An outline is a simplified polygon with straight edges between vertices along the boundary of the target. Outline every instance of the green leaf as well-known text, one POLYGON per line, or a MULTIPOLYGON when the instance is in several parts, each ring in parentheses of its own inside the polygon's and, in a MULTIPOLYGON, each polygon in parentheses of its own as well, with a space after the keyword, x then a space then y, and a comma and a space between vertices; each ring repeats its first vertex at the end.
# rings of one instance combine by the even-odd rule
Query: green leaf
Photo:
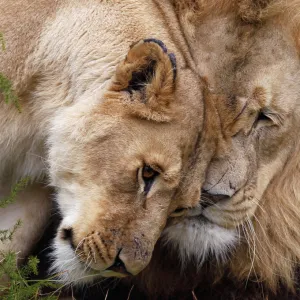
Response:
POLYGON ((38 265, 39 261, 37 257, 32 256, 28 259, 27 263, 20 267, 17 266, 17 255, 11 252, 5 253, 0 253, 0 278, 5 274, 9 279, 9 284, 2 286, 0 285, 1 296, 1 300, 31 300, 40 299, 57 300, 59 297, 54 295, 56 291, 47 295, 42 295, 42 288, 46 287, 50 287, 54 289, 59 289, 61 286, 53 281, 52 278, 41 280, 28 280, 29 276, 32 274, 38 275, 38 265))
POLYGON ((1 200, 0 201, 0 208, 3 208, 10 204, 14 202, 18 193, 24 189, 28 184, 30 180, 30 177, 26 177, 24 178, 23 178, 14 185, 9 196, 1 200))
POLYGON ((10 80, 7 78, 1 73, 0 74, 0 91, 3 95, 4 97, 4 101, 7 103, 13 103, 19 112, 21 112, 21 107, 19 103, 18 98, 13 88, 13 86, 10 80))
POLYGON ((21 270, 21 275, 24 277, 26 277, 31 274, 38 275, 38 269, 39 259, 37 257, 31 256, 30 256, 27 263, 21 270))
POLYGON ((4 37, 2 33, 0 31, 0 42, 2 50, 5 51, 6 49, 4 37))
POLYGON ((0 230, 0 241, 2 242, 9 241, 7 240, 11 241, 13 236, 18 228, 22 225, 22 221, 19 219, 13 227, 12 229, 2 230, 0 230))

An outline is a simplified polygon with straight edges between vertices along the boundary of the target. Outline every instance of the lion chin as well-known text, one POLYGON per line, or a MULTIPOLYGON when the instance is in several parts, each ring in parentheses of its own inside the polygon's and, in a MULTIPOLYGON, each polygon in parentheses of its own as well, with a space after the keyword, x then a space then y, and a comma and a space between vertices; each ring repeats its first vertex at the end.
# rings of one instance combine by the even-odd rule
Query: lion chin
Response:
POLYGON ((209 256, 214 256, 217 262, 222 263, 227 261, 230 253, 235 247, 238 240, 238 237, 236 229, 227 229, 212 223, 203 216, 199 216, 187 217, 180 223, 167 227, 163 233, 163 241, 168 244, 177 249, 180 257, 182 268, 184 268, 186 264, 192 260, 196 262, 199 269, 209 256))

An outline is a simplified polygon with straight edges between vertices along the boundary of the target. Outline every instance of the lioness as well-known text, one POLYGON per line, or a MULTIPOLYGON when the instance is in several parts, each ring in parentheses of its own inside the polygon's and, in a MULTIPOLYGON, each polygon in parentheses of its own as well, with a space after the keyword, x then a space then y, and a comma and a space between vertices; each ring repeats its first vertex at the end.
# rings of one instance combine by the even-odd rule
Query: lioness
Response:
MULTIPOLYGON (((224 1, 220 0, 206 1, 172 1, 199 72, 206 82, 206 90, 204 94, 205 117, 202 136, 206 131, 210 146, 205 148, 212 153, 202 190, 201 202, 202 210, 198 209, 199 216, 171 220, 164 232, 161 244, 169 240, 169 247, 159 246, 150 265, 141 275, 139 284, 152 293, 178 294, 179 289, 186 292, 198 287, 199 299, 206 299, 201 292, 226 275, 243 289, 252 281, 258 284, 256 297, 232 291, 235 296, 225 294, 224 284, 218 297, 212 299, 273 299, 283 290, 295 291, 299 300, 300 226, 300 175, 299 161, 300 141, 299 137, 300 125, 300 1, 265 0, 261 1, 224 1), (178 258, 182 261, 183 271, 178 272, 178 258), (165 254, 177 248, 179 254, 165 254)), ((279 295, 277 299, 291 299, 279 295)), ((168 13, 169 9, 164 9, 164 14, 168 13)))
POLYGON ((22 218, 23 224, 16 234, 12 244, 1 243, 1 250, 10 249, 20 252, 20 257, 26 256, 46 221, 49 214, 48 189, 41 184, 46 180, 56 191, 56 197, 63 218, 54 243, 55 249, 53 271, 60 273, 62 279, 69 282, 82 282, 91 281, 98 277, 119 277, 138 274, 150 261, 153 249, 169 217, 182 215, 187 208, 197 206, 200 196, 199 179, 202 175, 200 168, 193 170, 192 166, 198 157, 198 148, 203 118, 201 83, 198 76, 194 71, 188 48, 175 23, 173 31, 169 32, 163 15, 155 1, 98 1, 61 1, 39 0, 27 2, 22 0, 4 1, 0 2, 0 29, 5 39, 6 49, 0 56, 0 70, 13 84, 22 110, 20 114, 13 104, 4 102, 4 90, 1 95, 0 176, 2 190, 1 197, 7 195, 11 187, 21 178, 29 176, 34 184, 18 196, 17 202, 0 211, 0 224, 3 229, 12 226, 17 218, 22 218))
MULTIPOLYGON (((12 11, 10 20, 15 19, 13 8, 20 12, 19 21, 26 17, 41 26, 35 25, 29 30, 18 28, 32 34, 22 39, 18 39, 19 46, 10 47, 1 63, 7 69, 2 69, 14 82, 20 96, 23 112, 19 116, 10 106, 9 111, 16 118, 24 118, 21 126, 6 126, 10 142, 46 140, 49 156, 38 154, 48 162, 51 181, 58 190, 58 198, 64 219, 56 239, 56 267, 63 272, 63 280, 88 281, 100 276, 135 274, 147 265, 154 245, 167 219, 177 208, 178 218, 169 219, 153 259, 134 282, 150 294, 173 296, 178 290, 189 291, 202 284, 215 282, 226 273, 244 286, 248 279, 260 282, 275 294, 282 284, 292 291, 295 287, 295 271, 300 260, 298 163, 299 97, 299 1, 256 0, 194 0, 126 1, 73 1, 72 5, 40 1, 20 13, 21 2, 7 9, 9 4, 2 3, 3 15, 8 11, 12 11), (167 82, 176 90, 170 99, 170 111, 162 105, 152 107, 150 98, 143 102, 134 99, 145 99, 145 90, 133 89, 122 67, 116 68, 132 42, 153 37, 163 41, 177 56, 178 75, 175 84, 172 63, 164 46, 159 42, 150 42, 158 56, 163 58, 156 64, 155 75, 146 85, 151 88, 164 65, 173 75, 167 82), (163 176, 157 177, 147 197, 147 208, 141 208, 137 189, 143 190, 138 183, 134 193, 133 179, 129 180, 129 166, 134 166, 132 157, 139 153, 148 157, 159 148, 160 161, 175 164, 181 158, 180 173, 172 187, 164 184, 163 176), (38 139, 19 138, 29 136, 27 110, 41 126, 38 139), (180 208, 196 206, 201 186, 203 190, 201 205, 179 218, 180 208), (200 91, 198 74, 206 85, 203 100, 200 91), (115 90, 116 78, 127 83, 122 90, 115 90), (87 262, 90 266, 84 271, 81 261, 87 262), (203 171, 209 162, 205 183, 203 171), (111 93, 123 98, 118 103, 111 93), (183 261, 182 270, 178 270, 179 261, 183 261), (18 132, 18 136, 10 135, 11 131, 18 132), (13 65, 24 67, 14 70, 13 65), (126 229, 121 237, 120 228, 126 229), (201 99, 205 102, 203 113, 201 99), (182 151, 176 152, 180 143, 182 151)), ((149 164, 137 166, 139 182, 159 171, 149 164)), ((13 170, 44 169, 38 157, 36 166, 21 164, 13 170)), ((17 25, 13 22, 9 25, 11 34, 4 31, 8 40, 13 40, 17 25)), ((142 62, 142 71, 134 69, 133 73, 148 74, 142 62)), ((149 47, 149 41, 137 43, 137 47, 149 47)), ((39 146, 35 143, 27 145, 27 149, 39 146)), ((8 154, 10 161, 18 155, 8 154)), ((268 291, 262 289, 262 294, 268 296, 268 291)), ((148 76, 142 76, 144 84, 148 76)))

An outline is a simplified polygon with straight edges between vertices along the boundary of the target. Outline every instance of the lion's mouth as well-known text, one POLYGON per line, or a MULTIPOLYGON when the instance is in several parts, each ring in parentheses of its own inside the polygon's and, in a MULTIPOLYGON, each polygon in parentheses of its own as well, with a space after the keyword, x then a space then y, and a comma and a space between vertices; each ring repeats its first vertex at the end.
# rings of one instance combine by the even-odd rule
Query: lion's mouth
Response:
POLYGON ((205 224, 208 223, 212 223, 204 214, 205 209, 215 204, 207 204, 206 202, 202 201, 201 201, 200 205, 197 207, 189 209, 184 219, 189 220, 198 221, 196 222, 205 224))
POLYGON ((207 191, 202 189, 201 198, 200 204, 203 209, 214 205, 221 201, 228 200, 232 197, 232 196, 221 194, 212 194, 207 191))
POLYGON ((85 270, 86 273, 88 274, 92 274, 96 276, 103 277, 114 277, 121 278, 131 276, 133 275, 127 271, 125 266, 123 262, 120 260, 116 260, 111 266, 103 270, 98 270, 94 269, 87 264, 81 261, 80 262, 80 263, 85 270))
POLYGON ((208 225, 218 225, 216 224, 210 220, 202 213, 198 215, 195 215, 186 217, 187 221, 191 221, 200 225, 200 226, 203 225, 203 226, 208 225))
MULTIPOLYGON (((131 273, 127 271, 126 267, 122 260, 119 258, 119 254, 118 254, 114 262, 111 266, 104 270, 106 271, 103 272, 110 272, 108 271, 114 272, 112 273, 119 275, 116 277, 123 277, 132 276, 132 274, 131 273)), ((119 252, 120 253, 121 249, 119 252)))

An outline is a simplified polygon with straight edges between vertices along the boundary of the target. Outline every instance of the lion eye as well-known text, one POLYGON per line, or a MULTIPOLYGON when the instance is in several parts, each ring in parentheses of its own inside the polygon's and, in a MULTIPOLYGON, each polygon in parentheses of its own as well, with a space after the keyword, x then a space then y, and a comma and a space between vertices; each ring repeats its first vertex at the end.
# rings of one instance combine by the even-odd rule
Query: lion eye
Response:
POLYGON ((267 108, 263 108, 265 109, 260 110, 257 115, 254 124, 253 124, 255 129, 257 130, 263 127, 269 127, 275 125, 280 125, 281 121, 282 123, 282 118, 278 114, 273 112, 267 108))
POLYGON ((144 192, 147 194, 150 190, 155 178, 159 173, 149 166, 147 165, 145 165, 142 170, 142 178, 144 182, 145 186, 144 188, 144 192))
POLYGON ((169 216, 174 217, 178 217, 183 215, 187 209, 185 208, 178 208, 169 216))
POLYGON ((144 180, 146 179, 147 180, 151 179, 151 178, 156 176, 157 174, 157 172, 149 166, 147 166, 147 165, 143 167, 142 175, 144 180))
POLYGON ((257 117, 257 122, 260 121, 272 121, 270 117, 269 117, 262 111, 260 111, 257 117))

